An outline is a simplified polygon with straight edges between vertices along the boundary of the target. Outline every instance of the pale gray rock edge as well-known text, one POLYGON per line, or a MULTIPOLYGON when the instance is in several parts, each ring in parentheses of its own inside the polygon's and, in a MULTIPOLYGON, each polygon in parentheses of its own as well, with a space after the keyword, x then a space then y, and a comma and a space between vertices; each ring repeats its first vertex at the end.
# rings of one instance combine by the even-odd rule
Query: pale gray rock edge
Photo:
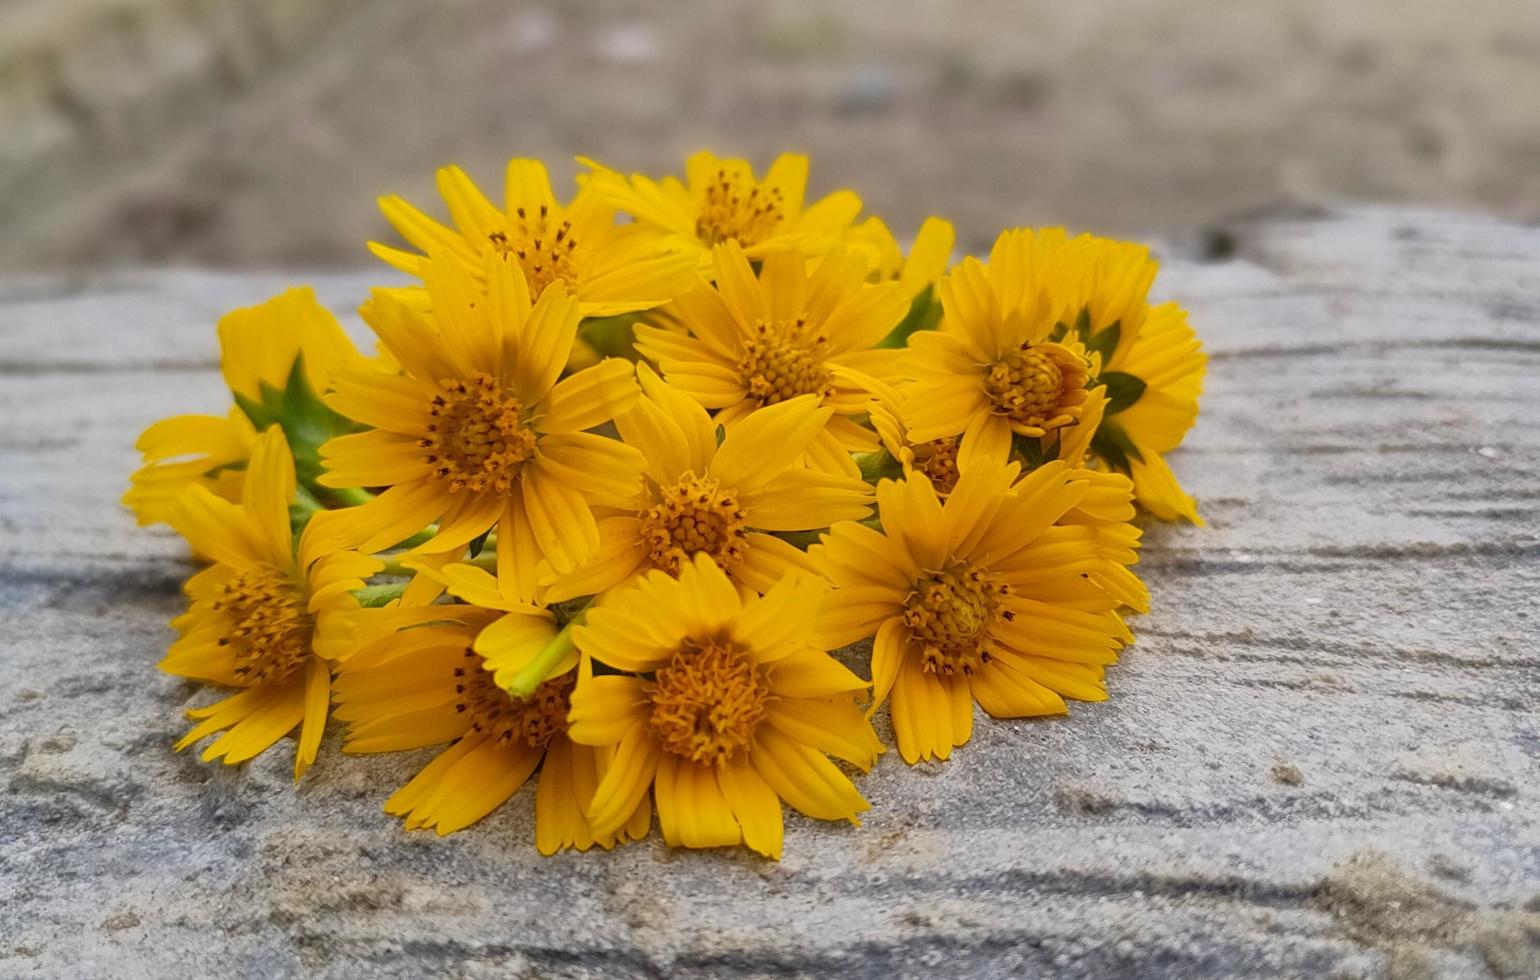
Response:
MULTIPOLYGON (((0 282, 0 778, 0 976, 790 976, 1536 976, 1540 939, 1540 654, 1540 230, 1427 212, 1367 211, 1268 217, 1232 226, 1228 262, 1167 260, 1157 291, 1187 305, 1213 359, 1200 423, 1175 462, 1210 527, 1152 526, 1142 565, 1156 608, 1133 623, 1140 640, 1110 674, 1111 700, 1053 721, 980 724, 950 764, 908 768, 891 752, 860 785, 875 806, 861 829, 788 817, 785 861, 775 865, 738 852, 673 853, 653 839, 612 852, 541 859, 531 847, 532 797, 525 791, 478 827, 446 839, 404 832, 379 806, 430 754, 343 759, 331 737, 315 770, 295 791, 285 750, 234 770, 169 750, 199 690, 155 671, 190 563, 170 532, 139 530, 117 504, 142 426, 169 413, 223 410, 212 323, 223 309, 260 300, 295 277, 174 272, 0 282)), ((378 274, 314 278, 323 298, 346 315, 378 274)))

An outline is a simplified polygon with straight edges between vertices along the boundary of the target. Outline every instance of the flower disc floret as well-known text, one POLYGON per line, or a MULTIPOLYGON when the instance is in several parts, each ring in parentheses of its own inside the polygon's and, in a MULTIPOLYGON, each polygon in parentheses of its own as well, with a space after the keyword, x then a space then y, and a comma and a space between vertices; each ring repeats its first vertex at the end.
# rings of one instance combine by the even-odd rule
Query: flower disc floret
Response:
POLYGON ((431 401, 427 434, 420 442, 435 476, 457 491, 509 493, 523 464, 533 457, 537 436, 527 422, 524 404, 511 392, 486 373, 477 372, 467 379, 444 379, 439 382, 440 391, 431 401))
POLYGON ((659 489, 657 503, 640 516, 641 538, 648 548, 652 566, 675 574, 698 553, 710 555, 722 569, 731 569, 743 560, 747 544, 747 509, 740 504, 735 490, 721 486, 717 480, 686 473, 677 484, 659 489))
POLYGON ((568 699, 575 684, 575 675, 569 672, 544 682, 526 699, 515 698, 496 685, 493 673, 482 666, 482 659, 468 646, 465 651, 465 663, 455 670, 456 712, 470 717, 470 731, 488 736, 505 745, 519 739, 531 748, 544 749, 556 736, 565 732, 569 707, 568 699))
POLYGON ((516 218, 507 231, 499 230, 489 233, 488 238, 494 250, 505 256, 510 255, 517 259, 527 279, 531 293, 537 295, 553 282, 561 281, 572 291, 579 281, 583 255, 572 222, 564 218, 559 221, 552 217, 549 205, 541 204, 536 208, 516 207, 516 218))
POLYGON ((653 681, 643 689, 652 707, 648 726, 666 751, 691 762, 722 765, 745 753, 771 699, 770 684, 748 651, 727 637, 696 641, 687 639, 670 661, 656 670, 653 681))
POLYGON ((958 673, 969 675, 990 658, 983 642, 999 616, 1010 616, 1000 608, 1000 597, 1009 594, 1009 588, 985 572, 965 565, 953 565, 921 577, 905 602, 902 619, 910 634, 923 647, 922 664, 925 671, 949 676, 958 673))
POLYGON ((292 674, 309 656, 314 623, 306 608, 301 588, 289 575, 275 568, 259 567, 241 572, 224 585, 213 606, 227 624, 218 641, 219 646, 229 648, 235 662, 234 673, 243 683, 256 684, 283 680, 292 674))
POLYGON ((1071 351, 1057 343, 1026 345, 1010 350, 990 367, 984 380, 984 388, 997 413, 1007 416, 1014 425, 1030 429, 1045 430, 1063 426, 1073 420, 1073 409, 1085 400, 1085 386, 1088 376, 1083 361, 1071 351))
POLYGON ((754 180, 750 177, 719 168, 703 188, 700 210, 696 220, 696 233, 700 240, 708 245, 733 239, 746 248, 760 243, 776 232, 786 216, 785 197, 780 189, 754 180))
POLYGON ((793 321, 763 321, 756 324, 754 331, 744 342, 738 368, 748 396, 762 406, 776 404, 804 394, 827 395, 830 389, 831 374, 826 364, 823 336, 803 337, 807 322, 804 317, 793 321))

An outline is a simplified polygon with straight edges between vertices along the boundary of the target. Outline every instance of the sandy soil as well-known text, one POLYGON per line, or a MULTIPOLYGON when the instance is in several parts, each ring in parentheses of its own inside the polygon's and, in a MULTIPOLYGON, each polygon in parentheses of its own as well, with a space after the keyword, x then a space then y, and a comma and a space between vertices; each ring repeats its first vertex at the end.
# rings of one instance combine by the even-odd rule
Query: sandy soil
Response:
POLYGON ((0 269, 170 260, 243 266, 366 262, 362 240, 386 233, 372 200, 385 191, 431 201, 433 168, 456 160, 495 188, 508 155, 546 156, 566 178, 579 152, 628 168, 669 169, 701 145, 765 160, 784 147, 813 152, 816 187, 855 186, 902 234, 931 212, 955 218, 968 245, 986 242, 1001 225, 1060 223, 1118 233, 1192 233, 1237 210, 1342 199, 1394 200, 1478 209, 1527 220, 1540 217, 1540 139, 1531 94, 1540 90, 1540 4, 1487 0, 1453 3, 1299 0, 1247 4, 1174 0, 1078 3, 1014 2, 666 2, 443 0, 431 4, 317 0, 0 0, 0 269))

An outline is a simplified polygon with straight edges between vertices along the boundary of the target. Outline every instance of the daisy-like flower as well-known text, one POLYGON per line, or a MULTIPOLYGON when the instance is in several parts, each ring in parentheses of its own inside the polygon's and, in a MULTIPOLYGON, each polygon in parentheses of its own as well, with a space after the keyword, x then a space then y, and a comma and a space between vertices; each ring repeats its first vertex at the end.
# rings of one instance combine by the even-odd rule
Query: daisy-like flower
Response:
POLYGON ((635 217, 637 225, 658 235, 669 247, 694 256, 705 275, 712 271, 711 250, 722 242, 735 242, 753 260, 790 248, 816 255, 834 246, 848 232, 862 209, 862 201, 853 191, 839 190, 804 208, 808 169, 808 157, 798 154, 781 154, 761 179, 756 179, 750 164, 742 159, 720 158, 705 150, 689 157, 684 181, 669 176, 658 182, 640 173, 628 177, 586 159, 593 171, 586 183, 613 205, 635 217))
POLYGON ((515 698, 504 690, 507 676, 525 667, 559 632, 548 610, 506 602, 490 575, 470 566, 456 566, 450 580, 457 596, 494 605, 435 605, 413 611, 422 623, 375 639, 346 660, 335 681, 336 716, 348 725, 343 751, 353 754, 399 751, 449 743, 445 749, 385 803, 385 812, 404 818, 407 829, 430 828, 444 835, 474 824, 508 800, 540 768, 535 800, 537 848, 546 856, 564 848, 613 847, 617 842, 645 836, 650 824, 650 805, 644 797, 618 828, 595 835, 584 813, 610 761, 604 751, 574 742, 567 736, 569 701, 576 679, 577 655, 570 651, 528 698, 515 698))
POLYGON ((706 555, 738 585, 762 594, 788 575, 800 571, 817 574, 802 550, 768 532, 812 530, 840 520, 865 518, 870 512, 871 487, 858 478, 803 468, 795 463, 826 425, 833 411, 808 394, 757 411, 747 416, 718 443, 715 423, 697 402, 669 386, 644 365, 637 368, 644 395, 635 408, 615 421, 621 437, 647 459, 644 494, 626 512, 600 517, 601 550, 594 562, 554 582, 543 595, 550 603, 603 592, 653 568, 677 575, 699 555, 706 555))
POLYGON ((909 413, 912 437, 923 442, 957 435, 996 442, 1015 434, 1033 438, 1076 423, 1086 398, 1090 366, 1084 348, 1073 338, 1054 339, 1064 308, 1064 299, 1044 287, 1044 267, 1057 247, 1024 232, 1006 232, 996 242, 987 266, 971 256, 939 282, 944 317, 939 329, 914 333, 899 368, 918 385, 909 413))
POLYGON ((189 611, 171 622, 180 634, 159 666, 170 674, 242 689, 224 700, 187 713, 199 723, 176 744, 178 751, 217 732, 225 732, 204 750, 203 757, 233 764, 252 759, 295 728, 300 728, 294 771, 297 780, 314 760, 329 709, 331 661, 350 653, 357 638, 359 605, 352 594, 382 563, 361 554, 328 552, 321 518, 312 519, 295 547, 288 510, 296 489, 294 466, 282 430, 274 426, 260 437, 247 465, 241 505, 233 504, 200 485, 186 489, 169 521, 199 554, 208 556, 215 564, 191 577, 184 588, 191 601, 189 611))
POLYGON ((887 225, 878 217, 872 215, 849 233, 846 242, 855 248, 863 248, 876 258, 871 267, 874 281, 898 281, 907 296, 913 299, 935 284, 946 271, 955 242, 955 230, 949 221, 936 217, 929 217, 922 223, 906 256, 887 225))
POLYGON ((856 472, 848 452, 876 449, 876 440, 850 416, 864 414, 868 397, 862 388, 842 384, 833 369, 845 367, 880 377, 891 372, 897 352, 876 347, 907 313, 909 303, 897 282, 869 284, 867 265, 847 250, 834 250, 812 265, 800 251, 782 251, 764 258, 758 279, 744 251, 733 241, 714 250, 715 287, 704 284, 670 304, 657 323, 636 325, 637 351, 660 366, 664 379, 716 413, 717 422, 728 427, 757 409, 809 394, 835 410, 824 431, 808 450, 809 463, 832 472, 856 472))
POLYGON ((1199 520, 1193 501, 1181 488, 1162 455, 1177 446, 1195 419, 1206 360, 1181 308, 1170 303, 1150 308, 1146 298, 1157 268, 1145 247, 1082 235, 1070 240, 1061 229, 1005 231, 995 243, 987 266, 969 258, 939 285, 945 315, 939 330, 914 333, 899 368, 926 392, 911 411, 915 437, 924 440, 963 432, 965 440, 1008 430, 1026 438, 1057 437, 1081 421, 1090 388, 1104 388, 1108 405, 1089 443, 1097 465, 1129 475, 1139 503, 1158 518, 1199 520))
MULTIPOLYGON (((1072 466, 1067 478, 1088 485, 1085 497, 1059 519, 1058 523, 1090 526, 1096 533, 1095 549, 1104 561, 1084 573, 1120 603, 1142 613, 1149 610, 1149 591, 1129 567, 1137 563, 1141 530, 1134 524, 1133 483, 1122 474, 1091 468, 1090 441, 1101 420, 1107 401, 1104 388, 1092 389, 1076 425, 1056 431, 1051 438, 1060 458, 1072 466)), ((920 443, 910 439, 903 413, 904 402, 895 389, 868 377, 864 382, 873 394, 869 419, 905 478, 923 473, 942 500, 951 493, 964 470, 983 460, 986 466, 1008 463, 1012 448, 1009 437, 998 430, 988 430, 965 442, 955 435, 920 443)))
POLYGON ((943 505, 930 481, 919 472, 902 481, 884 480, 876 488, 882 531, 851 522, 835 525, 809 554, 834 584, 816 640, 831 648, 875 636, 871 663, 876 706, 891 696, 891 715, 899 752, 908 763, 947 756, 971 737, 974 700, 996 718, 1065 713, 1064 697, 1097 701, 1106 698, 1103 673, 1129 635, 1114 611, 1118 603, 1081 574, 1100 562, 1093 528, 1054 525, 1086 497, 1086 483, 1067 481, 1065 463, 1049 462, 1016 483, 1018 465, 981 461, 965 469, 943 505))
POLYGON ((990 429, 965 442, 955 435, 917 442, 912 436, 905 413, 909 404, 895 387, 872 377, 859 377, 858 382, 870 392, 869 421, 881 440, 883 448, 898 464, 905 479, 916 473, 924 474, 943 498, 953 490, 963 470, 980 458, 1004 463, 1008 458, 1011 450, 1009 430, 990 429))
POLYGON ((869 770, 881 747, 853 696, 867 685, 808 639, 817 621, 824 584, 812 576, 789 576, 762 597, 745 597, 707 555, 700 554, 675 577, 650 571, 636 587, 614 593, 574 633, 585 660, 571 699, 568 734, 575 742, 614 749, 614 756, 591 801, 588 817, 594 833, 613 833, 626 824, 651 787, 663 835, 670 845, 693 847, 744 845, 763 855, 778 859, 783 845, 782 800, 812 818, 855 822, 869 805, 829 755, 869 770), (592 674, 588 659, 642 676, 592 674))
MULTIPOLYGON (((1134 484, 1125 474, 1095 468, 1090 445, 1101 424, 1108 401, 1105 386, 1090 392, 1078 425, 1059 434, 1058 457, 1071 466, 1068 479, 1087 483, 1087 494, 1059 520, 1059 524, 1087 526, 1096 533, 1095 549, 1103 560, 1086 571, 1087 578, 1120 603, 1140 613, 1149 611, 1150 591, 1130 568, 1137 563, 1142 530, 1135 524, 1134 484)), ((997 459, 1005 460, 1006 454, 997 452, 997 459)))
MULTIPOLYGON (((324 391, 339 370, 361 358, 332 314, 320 305, 311 289, 295 287, 255 307, 234 310, 219 320, 222 372, 231 392, 247 406, 259 407, 274 393, 285 391, 297 366, 313 394, 324 391)), ((167 522, 179 494, 192 485, 201 485, 230 502, 239 502, 246 464, 257 441, 257 427, 239 404, 226 415, 179 415, 156 422, 145 430, 135 445, 144 456, 144 465, 134 473, 122 503, 134 511, 141 525, 167 522)))
POLYGON ((1065 310, 1069 341, 1079 340, 1094 353, 1092 379, 1108 388, 1110 402, 1090 448, 1102 464, 1130 476, 1138 503, 1158 518, 1171 521, 1179 517, 1201 524, 1193 498, 1183 490, 1163 455, 1177 447, 1196 419, 1207 360, 1182 308, 1173 302, 1150 306, 1147 296, 1159 267, 1145 246, 1086 236, 1077 248, 1074 243, 1064 249, 1074 271, 1051 278, 1049 289, 1058 293, 1065 310))
POLYGON ((453 229, 432 219, 398 196, 381 198, 381 211, 400 234, 425 254, 415 254, 373 242, 369 247, 377 257, 410 274, 424 279, 435 254, 441 253, 459 261, 472 276, 480 276, 489 253, 517 261, 536 296, 552 283, 561 281, 584 317, 608 316, 651 308, 666 302, 693 284, 697 262, 694 253, 681 253, 644 226, 616 224, 615 209, 595 188, 585 187, 565 206, 555 199, 545 166, 537 160, 512 159, 507 166, 505 209, 493 205, 460 168, 451 166, 437 171, 437 184, 454 224, 453 229))
POLYGON ((533 598, 537 566, 543 558, 559 573, 572 571, 598 554, 600 538, 589 501, 629 502, 639 492, 643 460, 635 448, 587 431, 632 408, 639 394, 630 362, 608 359, 559 381, 578 327, 578 305, 560 284, 551 284, 533 305, 519 264, 490 252, 484 258, 485 293, 456 259, 438 258, 425 271, 431 314, 378 291, 360 312, 402 367, 400 375, 368 367, 343 373, 326 402, 339 413, 376 428, 334 439, 322 446, 325 487, 387 487, 369 503, 337 513, 339 533, 369 553, 391 547, 438 521, 437 533, 418 549, 427 554, 458 550, 495 526, 498 566, 519 599, 533 598))

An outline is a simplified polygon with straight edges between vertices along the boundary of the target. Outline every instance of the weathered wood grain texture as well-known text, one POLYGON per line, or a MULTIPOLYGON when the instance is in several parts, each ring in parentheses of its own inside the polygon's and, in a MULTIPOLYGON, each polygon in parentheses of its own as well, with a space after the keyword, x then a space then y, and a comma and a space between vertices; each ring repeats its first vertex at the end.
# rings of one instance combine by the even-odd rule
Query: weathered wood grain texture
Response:
MULTIPOLYGON (((155 671, 189 566, 171 534, 138 530, 116 504, 141 426, 164 414, 221 407, 211 323, 221 309, 262 299, 283 277, 164 273, 0 284, 0 785, 0 975, 649 976, 1535 976, 1540 973, 1540 607, 1540 230, 1447 215, 1370 210, 1252 220, 1231 229, 1236 254, 1226 262, 1168 261, 1158 290, 1187 304, 1213 358, 1201 422, 1175 463, 1211 522, 1208 528, 1153 526, 1142 567, 1156 598, 1102 705, 1077 705, 1067 720, 982 724, 950 764, 907 769, 891 752, 861 785, 876 807, 861 830, 790 818, 785 861, 771 865, 741 853, 670 853, 655 839, 611 853, 538 858, 527 791, 478 827, 448 839, 402 832, 379 805, 427 756, 345 759, 329 752, 296 792, 283 753, 231 770, 168 749, 197 690, 155 671)), ((341 310, 357 304, 370 274, 317 278, 321 294, 341 310)))

